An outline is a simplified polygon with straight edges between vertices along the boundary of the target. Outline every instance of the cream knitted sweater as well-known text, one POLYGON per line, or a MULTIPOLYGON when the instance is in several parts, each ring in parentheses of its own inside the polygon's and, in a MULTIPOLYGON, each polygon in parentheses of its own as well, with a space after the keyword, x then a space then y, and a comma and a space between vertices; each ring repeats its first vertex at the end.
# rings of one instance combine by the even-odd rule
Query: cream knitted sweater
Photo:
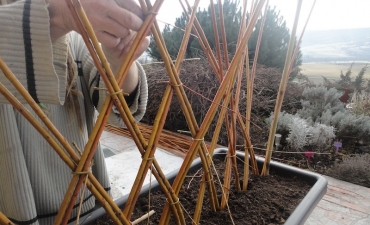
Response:
MULTIPOLYGON (((40 103, 44 103, 49 111, 49 118, 70 143, 75 142, 79 148, 83 149, 93 125, 94 112, 95 108, 99 108, 106 96, 106 92, 93 90, 94 87, 104 87, 83 42, 77 33, 71 33, 52 44, 50 38, 48 10, 44 0, 23 0, 4 6, 0 6, 0 56, 6 63, 35 100, 40 103), (82 94, 79 98, 83 128, 79 129, 76 112, 71 113, 64 105, 66 88, 67 66, 67 52, 69 48, 73 56, 82 70, 77 82, 77 88, 82 94)), ((0 211, 17 224, 52 224, 62 201, 72 176, 71 171, 42 137, 7 101, 4 97, 0 95, 0 211)), ((145 112, 147 100, 147 87, 145 73, 138 63, 140 81, 136 95, 130 108, 135 120, 140 120, 145 112)), ((93 173, 107 191, 110 187, 103 155, 99 145, 94 158, 93 173)), ((96 204, 94 198, 88 190, 84 195, 83 214, 88 214, 96 204)), ((26 103, 1 72, 0 71, 0 80, 22 103, 26 103)), ((119 115, 112 113, 109 122, 120 126, 124 126, 119 115)), ((71 219, 76 216, 77 203, 71 219)), ((37 117, 27 104, 26 106, 36 118, 37 117)))

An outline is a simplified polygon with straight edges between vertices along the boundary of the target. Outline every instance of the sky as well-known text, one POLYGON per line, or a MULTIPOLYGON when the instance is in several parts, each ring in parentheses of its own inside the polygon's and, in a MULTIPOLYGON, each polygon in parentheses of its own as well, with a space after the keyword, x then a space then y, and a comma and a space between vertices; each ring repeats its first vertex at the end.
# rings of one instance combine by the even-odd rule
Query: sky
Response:
MULTIPOLYGON (((325 30, 338 29, 359 28, 370 27, 370 15, 369 11, 370 7, 370 0, 317 0, 310 20, 307 26, 306 30, 325 30)), ((287 27, 291 30, 293 25, 295 13, 297 5, 297 0, 270 0, 269 5, 276 8, 287 22, 287 27)), ((182 9, 178 1, 179 0, 165 0, 161 8, 157 17, 159 20, 174 24, 175 19, 181 15, 182 9)), ((303 28, 306 21, 314 0, 303 0, 297 34, 300 33, 303 28)), ((210 0, 200 0, 199 8, 203 9, 208 7, 210 0)), ((193 5, 194 0, 189 0, 189 4, 193 5)), ((160 26, 164 28, 164 25, 160 21, 160 26)))

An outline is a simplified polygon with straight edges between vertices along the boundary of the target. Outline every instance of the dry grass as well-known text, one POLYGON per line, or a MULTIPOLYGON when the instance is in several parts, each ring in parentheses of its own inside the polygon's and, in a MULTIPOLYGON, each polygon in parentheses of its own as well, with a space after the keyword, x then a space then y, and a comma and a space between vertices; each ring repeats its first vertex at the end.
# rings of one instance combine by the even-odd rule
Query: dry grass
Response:
MULTIPOLYGON (((302 63, 301 68, 301 73, 307 76, 311 80, 315 83, 322 83, 323 81, 322 75, 330 80, 339 80, 340 78, 340 73, 342 70, 344 74, 348 69, 352 63, 302 63)), ((356 63, 353 65, 352 72, 352 76, 354 80, 354 78, 366 64, 367 63, 356 63)), ((364 78, 370 79, 370 71, 366 71, 364 78)))
POLYGON ((328 173, 329 175, 341 180, 342 180, 363 186, 368 187, 370 187, 370 155, 368 154, 364 154, 362 155, 356 155, 353 157, 344 157, 342 163, 336 163, 334 167, 329 170, 328 173))
POLYGON ((352 109, 351 109, 354 114, 359 115, 364 114, 362 115, 370 116, 370 93, 363 91, 360 92, 356 91, 355 91, 352 96, 351 103, 353 103, 352 105, 352 109))

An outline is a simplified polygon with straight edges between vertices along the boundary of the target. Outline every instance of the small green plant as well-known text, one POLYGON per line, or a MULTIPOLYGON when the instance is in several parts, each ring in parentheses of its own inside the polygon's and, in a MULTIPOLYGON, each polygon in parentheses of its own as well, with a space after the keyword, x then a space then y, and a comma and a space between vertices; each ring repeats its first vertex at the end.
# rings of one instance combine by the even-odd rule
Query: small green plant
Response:
POLYGON ((364 154, 362 155, 358 154, 351 157, 345 156, 342 163, 336 163, 332 168, 328 170, 328 174, 333 177, 342 180, 353 183, 370 188, 370 154, 364 154))

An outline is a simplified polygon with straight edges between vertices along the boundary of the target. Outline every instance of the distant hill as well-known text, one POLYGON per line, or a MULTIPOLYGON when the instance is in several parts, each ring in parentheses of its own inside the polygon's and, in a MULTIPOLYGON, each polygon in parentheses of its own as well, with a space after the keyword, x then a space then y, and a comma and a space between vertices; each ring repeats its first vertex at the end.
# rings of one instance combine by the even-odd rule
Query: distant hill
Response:
POLYGON ((306 31, 302 40, 301 50, 303 55, 303 63, 314 62, 321 62, 344 61, 370 61, 370 28, 358 28, 356 29, 326 30, 318 31, 306 31))

